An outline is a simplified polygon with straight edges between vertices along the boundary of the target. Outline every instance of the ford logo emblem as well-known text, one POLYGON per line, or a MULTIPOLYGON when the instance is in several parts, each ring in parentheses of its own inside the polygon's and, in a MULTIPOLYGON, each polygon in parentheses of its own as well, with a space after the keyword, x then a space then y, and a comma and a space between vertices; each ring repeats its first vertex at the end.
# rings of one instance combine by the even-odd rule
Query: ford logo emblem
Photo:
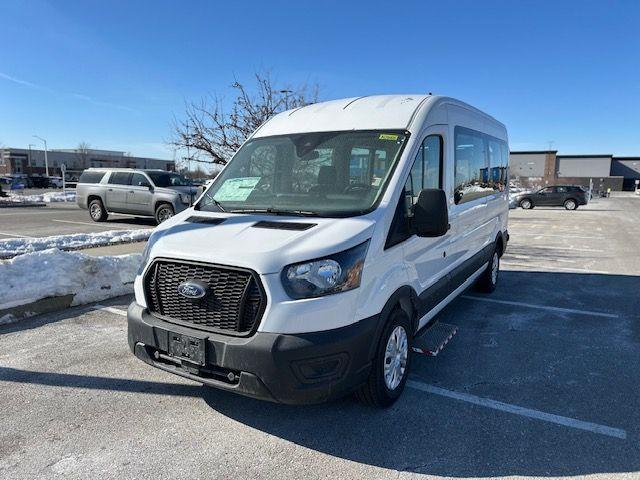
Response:
POLYGON ((202 282, 193 280, 189 280, 179 284, 177 289, 179 294, 187 298, 192 299, 197 299, 202 298, 206 295, 207 291, 207 285, 202 282))

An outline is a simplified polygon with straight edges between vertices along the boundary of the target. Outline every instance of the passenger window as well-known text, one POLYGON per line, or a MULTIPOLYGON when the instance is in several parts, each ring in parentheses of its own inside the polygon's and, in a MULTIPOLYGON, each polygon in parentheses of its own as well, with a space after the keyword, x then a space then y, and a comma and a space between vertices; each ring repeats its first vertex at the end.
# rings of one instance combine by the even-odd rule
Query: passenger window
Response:
POLYGON ((495 191, 505 191, 508 180, 507 156, 506 153, 507 147, 506 143, 497 139, 490 138, 488 141, 489 163, 490 171, 488 187, 490 187, 495 191))
POLYGON ((471 201, 493 193, 494 189, 489 186, 489 173, 485 137, 481 133, 460 127, 455 127, 455 157, 454 161, 455 167, 454 198, 455 203, 459 204, 471 201))
POLYGON ((568 190, 567 187, 556 187, 556 192, 559 193, 567 193, 568 190))
POLYGON ((132 176, 131 185, 136 186, 143 186, 147 187, 150 186, 150 183, 144 175, 140 173, 133 173, 132 176))
POLYGON ((441 170, 442 166, 442 137, 438 135, 429 135, 421 144, 415 158, 408 178, 405 184, 401 198, 395 213, 385 247, 388 248, 401 242, 410 237, 410 220, 413 214, 413 207, 416 203, 421 190, 427 188, 441 188, 442 180, 441 170))
POLYGON ((548 187, 542 190, 542 192, 546 194, 549 194, 554 193, 554 188, 552 187, 548 187))
POLYGON ((110 177, 108 182, 109 184, 124 185, 129 185, 130 183, 131 173, 127 172, 113 172, 110 177))

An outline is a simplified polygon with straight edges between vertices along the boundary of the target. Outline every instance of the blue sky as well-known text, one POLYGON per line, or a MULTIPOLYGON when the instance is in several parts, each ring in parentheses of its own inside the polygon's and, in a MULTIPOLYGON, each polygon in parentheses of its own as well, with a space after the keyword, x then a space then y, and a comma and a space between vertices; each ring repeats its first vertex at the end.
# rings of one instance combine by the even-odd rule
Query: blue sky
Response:
POLYGON ((435 2, 259 1, 83 1, 3 0, 0 4, 3 34, 0 44, 0 144, 25 148, 29 143, 38 144, 34 134, 47 138, 50 148, 73 148, 83 140, 95 148, 122 150, 139 155, 173 158, 167 145, 172 117, 181 115, 185 100, 195 100, 211 92, 229 96, 233 77, 250 82, 253 71, 268 68, 281 84, 319 83, 322 99, 385 93, 411 93, 430 92, 457 97, 489 113, 508 125, 512 150, 548 149, 550 143, 563 153, 608 153, 640 156, 640 1, 439 1, 435 2))

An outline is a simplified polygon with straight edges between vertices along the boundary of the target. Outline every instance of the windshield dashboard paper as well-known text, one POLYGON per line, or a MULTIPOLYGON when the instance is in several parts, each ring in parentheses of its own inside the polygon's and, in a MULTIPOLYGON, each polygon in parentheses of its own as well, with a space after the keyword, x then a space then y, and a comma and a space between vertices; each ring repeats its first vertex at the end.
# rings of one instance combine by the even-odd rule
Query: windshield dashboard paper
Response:
POLYGON ((226 180, 214 196, 215 200, 220 201, 232 201, 241 202, 245 201, 254 189, 261 177, 243 177, 241 178, 234 178, 226 180))

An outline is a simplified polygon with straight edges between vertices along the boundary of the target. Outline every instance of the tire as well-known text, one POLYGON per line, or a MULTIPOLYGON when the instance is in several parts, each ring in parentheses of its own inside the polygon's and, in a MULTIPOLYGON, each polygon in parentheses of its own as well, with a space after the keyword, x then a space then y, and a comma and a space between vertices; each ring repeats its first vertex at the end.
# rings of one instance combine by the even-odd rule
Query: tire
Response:
POLYGON ((399 398, 403 391, 410 371, 413 336, 411 322, 407 314, 399 308, 395 308, 390 314, 382 333, 367 382, 356 392, 360 401, 368 405, 380 408, 386 408, 392 405, 399 398), (399 344, 399 349, 396 355, 389 355, 387 351, 393 352, 394 346, 399 344))
POLYGON ((534 207, 533 203, 529 198, 525 198, 520 201, 520 207, 523 209, 533 209, 534 207))
POLYGON ((577 203, 574 199, 567 199, 564 203, 564 205, 565 209, 570 210, 575 210, 578 208, 578 204, 577 203))
POLYGON ((165 221, 172 217, 175 213, 173 208, 170 204, 166 203, 161 203, 156 207, 155 214, 155 220, 158 225, 164 221, 165 221))
POLYGON ((476 284, 479 291, 486 293, 492 293, 496 288, 499 278, 500 254, 497 245, 493 252, 486 270, 480 276, 476 284))
POLYGON ((91 219, 96 222, 103 222, 107 220, 108 214, 101 200, 99 199, 93 199, 89 204, 89 211, 91 219))

